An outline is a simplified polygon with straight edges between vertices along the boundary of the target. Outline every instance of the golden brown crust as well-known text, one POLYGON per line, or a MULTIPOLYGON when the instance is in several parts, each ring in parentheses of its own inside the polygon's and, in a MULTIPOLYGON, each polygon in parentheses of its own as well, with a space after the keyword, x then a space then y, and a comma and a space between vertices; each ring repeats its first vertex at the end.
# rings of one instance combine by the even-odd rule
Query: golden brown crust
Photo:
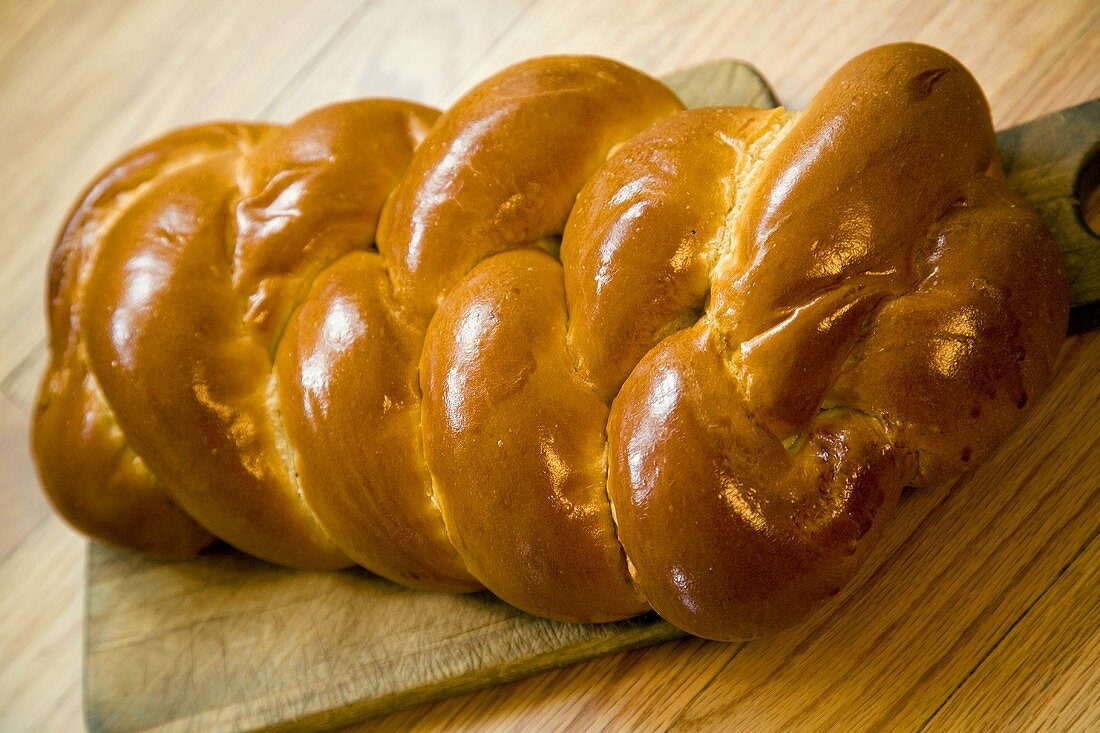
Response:
POLYGON ((431 483, 419 439, 421 415, 417 366, 424 332, 400 319, 381 258, 376 253, 358 252, 341 260, 321 274, 282 340, 276 362, 280 402, 289 440, 295 446, 303 498, 330 534, 355 562, 395 582, 436 590, 459 592, 481 588, 451 545, 438 509, 433 506, 431 483))
POLYGON ((711 272, 711 299, 705 315, 691 330, 659 343, 630 375, 614 402, 608 429, 611 443, 609 487, 623 543, 643 593, 658 612, 693 633, 723 640, 756 636, 793 623, 845 583, 867 554, 904 485, 944 481, 986 455, 1016 423, 1036 384, 1046 384, 1066 323, 1066 284, 1054 245, 1035 215, 1006 194, 1004 184, 986 175, 992 163, 993 135, 988 109, 976 82, 955 60, 928 46, 904 45, 876 49, 854 59, 829 80, 807 110, 779 136, 755 175, 743 177, 746 204, 732 220, 725 252, 711 272))
POLYGON ((81 332, 84 307, 82 295, 106 232, 120 213, 128 208, 157 177, 191 163, 236 147, 239 139, 258 135, 261 126, 204 125, 173 132, 124 156, 90 184, 68 216, 51 257, 48 287, 50 361, 43 377, 32 423, 32 445, 40 478, 53 505, 71 524, 98 540, 159 557, 178 558, 194 555, 216 540, 168 497, 159 481, 130 448, 93 375, 89 372, 81 332))
POLYGON ((788 448, 758 420, 720 352, 714 333, 702 322, 663 341, 635 370, 616 399, 609 425, 610 492, 617 511, 619 536, 635 568, 635 577, 645 597, 664 618, 691 633, 717 639, 751 639, 796 622, 842 586, 863 560, 890 515, 910 468, 904 452, 889 440, 878 420, 842 409, 825 411, 795 445, 788 448))
POLYGON ((348 563, 299 500, 276 445, 275 427, 265 399, 270 367, 265 347, 246 336, 243 305, 230 285, 226 238, 236 156, 227 152, 157 181, 155 188, 128 210, 108 233, 83 296, 86 304, 84 327, 90 365, 132 446, 180 505, 210 531, 235 546, 264 559, 302 567, 340 567, 348 563))
POLYGON ((710 274, 725 234, 727 214, 734 206, 738 180, 750 163, 748 148, 766 136, 773 135, 787 117, 782 111, 744 108, 707 108, 690 110, 661 121, 623 144, 582 190, 571 215, 561 249, 570 314, 569 345, 587 378, 594 382, 609 402, 640 358, 662 338, 699 318, 710 287, 710 274))
POLYGON ((318 272, 347 253, 372 246, 383 205, 405 172, 413 152, 438 118, 438 111, 404 102, 374 99, 367 102, 338 104, 316 110, 265 137, 240 161, 239 192, 234 208, 233 286, 248 303, 246 319, 250 331, 263 342, 273 344, 318 272))
POLYGON ((537 614, 570 621, 607 621, 634 615, 648 608, 628 577, 624 556, 616 540, 605 488, 604 430, 608 407, 576 372, 565 348, 565 301, 560 264, 541 250, 525 249, 490 257, 465 278, 446 300, 430 327, 421 368, 425 400, 425 443, 447 525, 470 570, 493 592, 513 605, 537 614))
POLYGON ((753 638, 795 622, 844 585, 870 551, 904 486, 940 483, 983 460, 1048 383, 1067 320, 1067 286, 1057 250, 1041 221, 1001 181, 988 106, 973 77, 949 55, 925 46, 899 43, 863 53, 831 77, 803 114, 726 107, 688 111, 657 81, 605 58, 551 57, 515 65, 478 86, 442 115, 415 105, 378 99, 333 105, 284 127, 212 125, 174 133, 123 158, 88 190, 55 249, 50 281, 51 358, 32 431, 40 473, 54 504, 76 526, 104 541, 170 557, 197 552, 216 535, 249 552, 286 565, 338 568, 352 560, 396 582, 458 593, 485 587, 529 612, 574 621, 610 621, 652 607, 683 629, 715 639, 753 638))
POLYGON ((884 305, 875 316, 834 387, 835 398, 896 425, 901 439, 917 456, 920 469, 910 482, 917 487, 937 485, 984 461, 1049 382, 1067 323, 1066 278, 1058 251, 1044 222, 1004 184, 992 178, 975 178, 963 192, 963 198, 929 230, 930 255, 915 292, 884 305))
POLYGON ((100 541, 153 556, 174 559, 190 557, 211 545, 216 540, 170 499, 157 479, 128 445, 100 391, 82 358, 70 358, 67 364, 51 366, 43 380, 43 397, 37 407, 32 426, 32 446, 37 462, 40 479, 54 508, 79 530, 100 541))
POLYGON ((418 152, 388 206, 379 231, 379 249, 390 264, 396 291, 425 322, 448 290, 483 258, 545 237, 560 236, 580 188, 604 160, 609 150, 659 119, 683 108, 674 93, 654 80, 616 62, 594 57, 544 57, 515 65, 478 85, 443 115, 418 152))

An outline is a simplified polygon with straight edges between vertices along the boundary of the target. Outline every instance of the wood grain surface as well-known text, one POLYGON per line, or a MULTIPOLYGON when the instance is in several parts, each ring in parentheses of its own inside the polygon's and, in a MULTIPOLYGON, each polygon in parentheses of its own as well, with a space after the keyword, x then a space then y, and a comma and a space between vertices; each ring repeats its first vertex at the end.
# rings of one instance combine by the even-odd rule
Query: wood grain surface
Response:
MULTIPOLYGON (((659 75, 715 56, 748 58, 768 76, 780 97, 794 108, 803 106, 826 75, 854 53, 887 40, 913 39, 944 46, 973 70, 989 96, 999 128, 1100 96, 1100 6, 1094 2, 958 2, 919 0, 881 2, 614 2, 609 0, 261 2, 3 0, 0 4, 0 167, 7 193, 0 201, 0 368, 7 392, 16 394, 33 369, 23 368, 43 337, 42 292, 47 251, 65 210, 88 178, 122 149, 171 125, 217 117, 290 118, 316 104, 359 95, 394 95, 445 105, 474 81, 520 58, 548 52, 594 52, 616 57, 659 75)), ((805 625, 765 642, 732 646, 685 639, 588 662, 366 723, 362 729, 755 729, 1096 730, 1100 695, 1100 622, 1097 617, 1097 538, 1100 526, 1100 337, 1090 333, 1067 340, 1056 385, 992 461, 952 487, 908 495, 867 567, 843 595, 805 625)), ((0 730, 74 730, 81 725, 80 658, 85 543, 52 516, 40 495, 26 451, 25 409, 5 400, 0 406, 0 496, 7 511, 0 532, 0 730)))

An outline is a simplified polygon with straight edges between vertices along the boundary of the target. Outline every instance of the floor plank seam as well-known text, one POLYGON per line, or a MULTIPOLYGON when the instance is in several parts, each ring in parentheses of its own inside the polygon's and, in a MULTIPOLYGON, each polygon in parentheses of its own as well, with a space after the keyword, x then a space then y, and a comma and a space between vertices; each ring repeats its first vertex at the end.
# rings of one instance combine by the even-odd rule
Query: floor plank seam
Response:
POLYGON ((20 395, 15 385, 25 376, 26 371, 34 365, 35 358, 38 353, 48 348, 45 336, 36 341, 34 345, 0 381, 0 392, 8 401, 22 412, 29 415, 32 410, 35 395, 20 395))
MULTIPOLYGON (((1051 71, 1057 68, 1072 52, 1078 42, 1096 31, 1096 27, 1100 22, 1100 5, 1094 10, 1095 16, 1088 22, 1078 25, 1079 30, 1065 46, 1061 52, 1045 66, 1036 78, 1038 81, 1027 90, 1027 94, 1021 95, 1021 100, 1008 109, 1012 114, 1011 119, 1000 123, 999 130, 1031 121, 1034 117, 1022 118, 1016 107, 1023 105, 1040 89, 1045 85, 1044 81, 1052 77, 1051 71)), ((1056 109, 1051 109, 1035 117, 1057 111, 1056 109)))
POLYGON ((13 58, 17 57, 22 45, 26 42, 28 38, 33 37, 38 31, 40 26, 44 23, 46 18, 51 15, 59 4, 59 0, 53 0, 52 4, 47 8, 41 11, 40 15, 32 21, 30 25, 26 27, 21 35, 13 41, 8 50, 2 55, 0 55, 0 70, 13 58))
POLYGON ((1005 641, 1019 624, 1029 616, 1035 607, 1059 581, 1077 560, 1100 536, 1100 527, 1097 527, 1066 563, 1060 569, 1036 597, 1008 627, 1005 631, 997 640, 975 664, 960 680, 918 729, 915 733, 924 733, 942 709, 949 703, 972 676, 1005 641))
POLYGON ((7 568, 8 563, 18 554, 20 550, 29 540, 34 535, 45 525, 54 520, 54 515, 49 512, 43 515, 25 534, 11 549, 7 554, 0 558, 0 575, 2 575, 7 568))
POLYGON ((348 15, 344 21, 303 65, 290 76, 288 80, 261 109, 258 116, 262 120, 267 120, 275 107, 289 90, 293 89, 297 81, 307 74, 327 54, 331 47, 346 35, 355 25, 372 4, 369 0, 363 0, 357 9, 348 15))
POLYGON ((476 59, 471 62, 459 75, 455 83, 448 87, 441 100, 437 100, 436 104, 448 98, 463 85, 473 86, 466 81, 471 69, 475 68, 479 62, 488 57, 513 30, 518 24, 535 6, 539 4, 540 0, 529 0, 528 4, 515 17, 497 36, 476 59))
POLYGON ((740 646, 729 659, 727 659, 708 681, 683 705, 678 713, 667 724, 663 730, 667 731, 671 730, 684 719, 685 714, 689 711, 696 701, 722 674, 737 657, 751 642, 739 642, 740 646))

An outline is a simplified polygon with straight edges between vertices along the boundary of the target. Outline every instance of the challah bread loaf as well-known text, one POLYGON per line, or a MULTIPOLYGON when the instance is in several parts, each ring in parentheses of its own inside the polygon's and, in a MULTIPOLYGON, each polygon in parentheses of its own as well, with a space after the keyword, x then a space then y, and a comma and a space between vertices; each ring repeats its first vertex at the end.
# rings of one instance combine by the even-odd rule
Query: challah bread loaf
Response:
POLYGON ((190 557, 218 538, 262 559, 305 569, 361 565, 397 583, 455 593, 485 588, 527 612, 570 621, 608 621, 653 609, 690 633, 717 639, 750 639, 796 622, 842 586, 864 560, 904 487, 937 484, 984 460, 1046 386, 1066 327, 1069 293, 1057 250, 1041 220, 1001 182, 988 106, 973 77, 951 57, 927 46, 900 44, 870 50, 836 72, 803 113, 743 108, 688 109, 661 83, 613 60, 550 56, 516 65, 481 84, 442 114, 410 103, 371 99, 322 108, 289 125, 206 125, 169 134, 114 163, 81 197, 55 247, 49 282, 50 354, 31 431, 42 483, 60 514, 94 539, 161 557, 190 557))

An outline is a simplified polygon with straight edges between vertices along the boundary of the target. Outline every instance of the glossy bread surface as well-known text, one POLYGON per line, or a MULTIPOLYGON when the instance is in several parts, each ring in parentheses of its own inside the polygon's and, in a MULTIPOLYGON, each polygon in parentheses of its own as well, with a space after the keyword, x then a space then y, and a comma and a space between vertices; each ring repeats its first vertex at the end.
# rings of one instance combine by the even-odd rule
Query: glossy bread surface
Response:
POLYGON ((1042 221, 1000 180, 988 105, 972 76, 951 57, 930 47, 901 43, 864 52, 831 77, 804 113, 744 108, 684 109, 673 93, 652 78, 606 58, 548 57, 517 64, 480 84, 444 113, 409 103, 371 99, 324 107, 288 125, 206 125, 169 134, 117 161, 87 190, 58 240, 49 276, 50 361, 31 430, 42 483, 61 514, 96 539, 161 557, 188 557, 219 538, 258 557, 295 567, 336 568, 356 563, 398 583, 455 593, 485 588, 530 613, 579 622, 621 619, 651 608, 690 633, 720 639, 752 638, 795 623, 839 589, 865 559, 905 486, 937 484, 984 460, 1046 387, 1065 328, 1068 290, 1057 251, 1042 221))

